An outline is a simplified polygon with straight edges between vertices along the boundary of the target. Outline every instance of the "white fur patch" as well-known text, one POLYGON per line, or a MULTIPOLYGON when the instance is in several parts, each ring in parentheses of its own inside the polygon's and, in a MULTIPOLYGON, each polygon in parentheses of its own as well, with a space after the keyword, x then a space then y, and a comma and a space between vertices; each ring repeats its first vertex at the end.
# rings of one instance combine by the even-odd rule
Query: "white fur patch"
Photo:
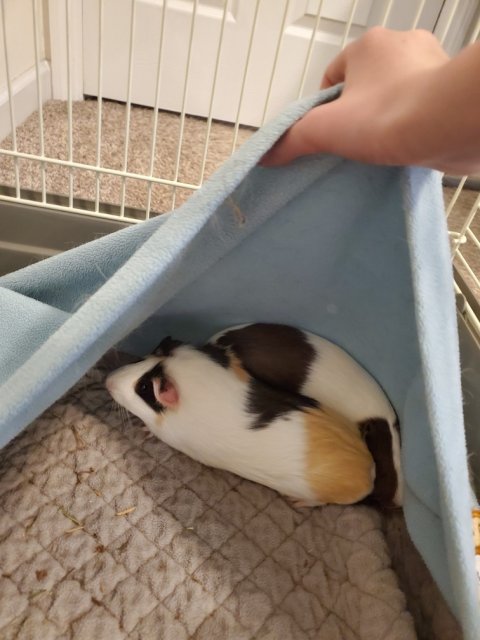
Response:
POLYGON ((232 370, 223 368, 213 361, 206 355, 185 345, 175 350, 174 354, 163 361, 165 373, 175 384, 179 395, 178 408, 163 412, 159 417, 135 392, 135 386, 139 378, 158 363, 159 358, 151 357, 142 362, 119 369, 108 378, 107 385, 114 399, 143 420, 153 433, 168 444, 202 463, 227 470, 301 500, 315 501, 315 497, 306 480, 306 433, 301 412, 296 412, 275 420, 263 429, 252 429, 253 416, 246 411, 248 383, 239 379, 232 370))

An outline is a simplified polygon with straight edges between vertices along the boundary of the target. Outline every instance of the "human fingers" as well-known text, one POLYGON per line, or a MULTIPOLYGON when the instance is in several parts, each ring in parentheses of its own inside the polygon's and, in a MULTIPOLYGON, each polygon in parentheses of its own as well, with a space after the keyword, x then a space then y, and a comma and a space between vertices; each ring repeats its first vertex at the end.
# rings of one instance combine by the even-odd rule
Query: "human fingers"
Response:
POLYGON ((262 158, 261 166, 277 166, 287 164, 298 157, 323 152, 329 152, 332 148, 332 142, 339 133, 342 120, 341 98, 330 103, 316 107, 309 112, 289 129, 269 152, 262 158))
POLYGON ((335 85, 341 82, 345 79, 348 52, 348 48, 344 50, 332 60, 326 69, 323 76, 320 87, 321 89, 325 89, 335 85))

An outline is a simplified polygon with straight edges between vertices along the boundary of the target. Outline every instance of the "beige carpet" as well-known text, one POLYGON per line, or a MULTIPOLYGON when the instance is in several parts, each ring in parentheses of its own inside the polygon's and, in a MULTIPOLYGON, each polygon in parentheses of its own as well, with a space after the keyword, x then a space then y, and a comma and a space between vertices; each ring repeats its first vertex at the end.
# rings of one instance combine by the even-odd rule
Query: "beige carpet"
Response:
MULTIPOLYGON (((448 220, 449 230, 457 232, 461 232, 466 221, 469 216, 479 194, 479 192, 467 189, 463 189, 456 203, 448 220)), ((480 249, 469 237, 467 242, 460 245, 459 249, 461 254, 468 263, 476 278, 480 280, 480 249)), ((480 289, 461 259, 458 257, 454 259, 454 264, 458 269, 468 285, 477 301, 480 305, 480 289)), ((480 239, 480 215, 477 213, 471 224, 471 229, 479 241, 480 239)), ((447 206, 455 192, 455 189, 444 187, 444 198, 447 206)))
MULTIPOLYGON (((126 108, 124 104, 104 101, 102 113, 101 167, 123 170, 126 108)), ((201 118, 186 117, 179 165, 178 180, 190 184, 199 184, 206 144, 207 122, 201 118)), ((73 160, 79 163, 96 165, 97 102, 92 100, 73 103, 73 160)), ((175 113, 159 112, 153 175, 168 180, 174 180, 181 120, 175 113)), ((149 175, 152 127, 152 109, 134 106, 131 111, 128 162, 127 168, 129 172, 149 175)), ((68 160, 68 124, 66 102, 50 101, 44 107, 45 155, 53 158, 68 160)), ((233 141, 233 126, 214 121, 211 128, 205 166, 205 177, 209 176, 231 153, 233 141)), ((38 154, 40 150, 38 113, 34 113, 17 129, 17 149, 23 153, 38 154)), ((69 169, 64 167, 51 165, 46 168, 46 192, 65 195, 69 194, 69 169)), ((74 197, 94 200, 96 193, 96 177, 90 170, 73 169, 74 197)), ((100 201, 120 205, 123 179, 117 176, 103 175, 100 181, 100 201)), ((126 206, 145 210, 147 200, 147 187, 145 182, 137 179, 126 179, 126 206)), ((41 190, 41 172, 37 162, 19 160, 21 186, 25 189, 41 190)), ((165 212, 172 208, 174 190, 171 186, 155 185, 152 190, 152 211, 165 212)), ((15 185, 14 160, 0 155, 0 185, 15 185)), ((192 192, 188 189, 176 188, 176 206, 187 199, 192 192)), ((245 140, 252 132, 243 126, 239 131, 238 144, 245 140)), ((11 149, 11 139, 7 138, 0 145, 4 149, 11 149)))
MULTIPOLYGON (((207 469, 155 440, 148 439, 135 419, 125 422, 113 411, 103 384, 104 368, 97 368, 0 453, 0 638, 92 640, 132 638, 139 640, 225 639, 306 640, 408 640, 413 639, 460 640, 460 631, 408 538, 401 515, 382 520, 376 511, 363 507, 293 510, 277 493, 225 473, 207 469)), ((187 118, 178 179, 198 183, 204 152, 206 124, 201 119, 187 118)), ((124 106, 105 102, 103 116, 102 165, 121 169, 123 156, 124 106)), ((96 127, 96 102, 74 104, 74 160, 95 163, 96 127)), ((133 107, 128 170, 146 172, 149 166, 151 109, 133 107)), ((160 114, 154 174, 172 179, 180 119, 173 114, 160 114)), ((66 159, 66 111, 64 103, 52 102, 45 106, 46 153, 66 159)), ((206 165, 206 176, 230 154, 233 127, 214 122, 206 165)), ((17 131, 20 151, 38 153, 38 120, 35 114, 17 131)), ((95 179, 90 171, 74 171, 74 196, 91 199, 95 198, 95 179)), ((55 167, 47 169, 47 191, 68 194, 68 170, 55 167)), ((137 180, 127 180, 126 204, 141 209, 146 205, 146 187, 137 180)), ((121 179, 107 176, 101 180, 101 201, 120 203, 121 179)), ((22 188, 40 189, 40 169, 23 160, 20 164, 22 188)), ((171 208, 172 188, 154 187, 152 208, 160 213, 171 208)), ((14 183, 13 162, 0 157, 0 184, 14 183)), ((177 190, 177 205, 189 195, 185 190, 177 190)), ((240 139, 248 137, 250 130, 241 130, 240 139)))

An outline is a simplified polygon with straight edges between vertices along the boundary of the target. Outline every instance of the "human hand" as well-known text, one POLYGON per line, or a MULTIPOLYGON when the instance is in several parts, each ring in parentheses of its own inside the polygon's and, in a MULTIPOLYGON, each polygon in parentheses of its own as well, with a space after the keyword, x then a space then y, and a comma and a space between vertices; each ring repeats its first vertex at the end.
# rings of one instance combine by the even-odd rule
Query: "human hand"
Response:
POLYGON ((439 118, 442 113, 428 113, 429 87, 438 83, 439 72, 450 60, 436 38, 428 31, 394 31, 376 27, 346 47, 331 63, 326 70, 321 87, 326 88, 344 81, 343 94, 336 100, 313 109, 295 124, 291 128, 262 160, 264 167, 285 164, 300 156, 322 152, 336 154, 353 160, 386 165, 421 164, 445 168, 430 155, 442 131, 424 126, 425 118, 439 118))

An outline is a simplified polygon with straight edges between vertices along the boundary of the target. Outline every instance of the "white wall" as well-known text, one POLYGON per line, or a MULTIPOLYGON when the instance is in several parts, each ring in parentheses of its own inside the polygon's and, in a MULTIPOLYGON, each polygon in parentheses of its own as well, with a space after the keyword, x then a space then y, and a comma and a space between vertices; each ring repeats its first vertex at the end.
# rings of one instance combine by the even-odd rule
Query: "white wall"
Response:
MULTIPOLYGON (((33 11, 32 0, 5 0, 5 18, 11 81, 13 81, 35 64, 35 57, 33 31, 33 11)), ((45 47, 44 10, 44 0, 35 0, 37 11, 40 61, 46 57, 45 47)), ((6 87, 6 76, 4 50, 3 33, 0 31, 0 92, 6 87)))
MULTIPOLYGON (((5 25, 12 96, 13 120, 17 128, 28 116, 38 108, 38 95, 35 64, 34 25, 33 24, 34 12, 32 0, 4 0, 5 12, 5 25)), ((51 78, 49 61, 50 55, 48 24, 48 0, 34 0, 36 9, 41 93, 42 103, 51 98, 51 78)), ((0 141, 10 134, 12 122, 8 96, 3 33, 2 18, 0 13, 0 63, 0 141)))

